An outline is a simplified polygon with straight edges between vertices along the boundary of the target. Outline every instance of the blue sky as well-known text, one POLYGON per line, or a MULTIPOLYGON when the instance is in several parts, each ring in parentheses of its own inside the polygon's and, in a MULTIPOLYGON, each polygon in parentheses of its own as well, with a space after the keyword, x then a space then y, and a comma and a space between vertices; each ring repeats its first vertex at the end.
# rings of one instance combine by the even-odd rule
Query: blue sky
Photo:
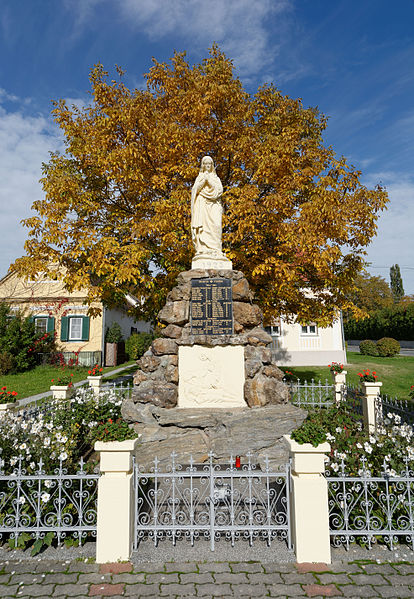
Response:
POLYGON ((126 85, 133 87, 143 85, 143 74, 150 68, 152 56, 161 61, 169 60, 175 50, 185 50, 190 62, 200 62, 214 41, 232 58, 246 90, 252 93, 264 82, 271 81, 285 94, 302 98, 305 106, 316 106, 330 117, 324 140, 363 172, 363 183, 372 186, 380 182, 386 186, 390 197, 389 209, 380 216, 377 238, 367 249, 371 273, 389 279, 389 267, 396 262, 400 265, 406 293, 414 293, 414 170, 414 0, 197 0, 0 0, 0 216, 2 227, 0 242, 0 276, 5 274, 10 263, 22 254, 26 231, 20 224, 21 219, 30 216, 32 202, 42 196, 40 178, 42 161, 47 161, 49 151, 63 148, 62 138, 50 115, 52 99, 64 98, 77 104, 88 103, 89 69, 99 61, 111 72, 116 64, 126 69, 126 85))

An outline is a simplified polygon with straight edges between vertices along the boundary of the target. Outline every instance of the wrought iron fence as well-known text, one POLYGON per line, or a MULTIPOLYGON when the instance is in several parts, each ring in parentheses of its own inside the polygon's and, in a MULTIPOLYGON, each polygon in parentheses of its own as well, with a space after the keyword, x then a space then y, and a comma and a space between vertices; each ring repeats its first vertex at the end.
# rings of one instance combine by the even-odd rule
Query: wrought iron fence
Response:
POLYGON ((363 394, 361 390, 358 386, 347 384, 344 390, 344 398, 346 402, 347 407, 351 410, 354 415, 358 415, 361 419, 363 415, 363 411, 362 402, 363 394))
POLYGON ((188 465, 177 464, 174 452, 169 465, 163 469, 156 457, 150 471, 142 471, 138 463, 134 463, 134 485, 136 494, 134 548, 145 538, 150 538, 157 546, 159 539, 171 539, 174 545, 178 539, 184 538, 190 540, 192 545, 199 538, 210 539, 210 549, 214 552, 215 542, 223 537, 234 545, 235 541, 242 539, 249 541, 250 546, 256 538, 264 539, 269 545, 275 537, 286 539, 291 548, 289 501, 289 464, 281 471, 272 470, 266 457, 264 470, 252 462, 252 454, 247 454, 247 463, 238 468, 232 456, 227 464, 215 464, 211 453, 206 464, 195 464, 191 456, 188 465))
POLYGON ((130 382, 124 383, 124 381, 119 382, 115 382, 110 382, 104 383, 101 387, 101 391, 109 390, 113 390, 116 395, 122 396, 126 398, 130 398, 133 386, 130 382))
POLYGON ((293 404, 302 407, 325 407, 335 405, 335 386, 327 381, 326 379, 324 384, 320 380, 316 383, 313 378, 309 384, 307 381, 302 382, 300 381, 295 382, 291 381, 289 385, 291 393, 291 400, 293 404))
POLYGON ((387 395, 380 395, 377 403, 378 407, 380 423, 386 422, 387 416, 389 414, 393 414, 399 416, 401 420, 401 423, 408 424, 414 427, 414 405, 413 403, 395 398, 393 399, 387 395))
POLYGON ((33 473, 29 474, 23 465, 24 461, 23 455, 15 458, 15 464, 7 470, 4 461, 0 460, 0 539, 6 534, 13 539, 17 546, 19 535, 29 533, 33 539, 43 538, 46 534, 52 532, 59 543, 70 533, 81 542, 89 534, 96 537, 97 503, 97 485, 99 474, 86 472, 83 460, 79 462, 79 470, 74 473, 68 473, 61 458, 54 473, 45 473, 41 459, 33 473))
POLYGON ((330 532, 333 545, 338 546, 342 545, 349 549, 350 544, 358 539, 371 548, 373 544, 381 541, 393 549, 397 542, 404 541, 414 547, 414 473, 410 467, 410 461, 408 456, 405 461, 405 468, 399 475, 389 470, 384 461, 383 470, 378 476, 374 476, 366 467, 366 459, 362 458, 360 476, 349 476, 346 472, 343 460, 338 473, 326 473, 328 485, 330 532))

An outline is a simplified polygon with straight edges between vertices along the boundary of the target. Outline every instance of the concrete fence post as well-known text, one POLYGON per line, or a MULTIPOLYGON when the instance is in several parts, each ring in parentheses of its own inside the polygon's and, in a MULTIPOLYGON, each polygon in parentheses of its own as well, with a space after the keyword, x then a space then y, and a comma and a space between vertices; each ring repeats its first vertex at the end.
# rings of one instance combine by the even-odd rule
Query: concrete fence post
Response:
POLYGON ((132 458, 138 444, 138 439, 119 442, 96 442, 94 448, 100 455, 100 467, 101 475, 98 482, 97 525, 96 562, 103 563, 129 560, 131 555, 133 538, 134 514, 134 498, 132 458))
POLYGON ((337 406, 343 400, 345 396, 346 379, 347 371, 344 370, 340 373, 332 372, 332 376, 334 385, 335 397, 335 402, 337 406))
POLYGON ((88 383, 89 383, 89 387, 93 390, 94 394, 99 396, 102 385, 102 382, 103 378, 101 375, 95 376, 92 375, 87 377, 88 383))
POLYGON ((369 433, 374 433, 381 422, 382 416, 382 401, 380 395, 380 389, 382 385, 382 382, 361 382, 361 384, 363 391, 362 405, 364 426, 369 433))
POLYGON ((328 489, 327 482, 323 473, 325 469, 326 453, 330 452, 330 443, 324 443, 314 448, 309 442, 301 445, 285 434, 284 438, 289 448, 291 463, 291 484, 290 497, 292 536, 297 561, 300 563, 305 562, 314 562, 331 563, 329 524, 328 489))

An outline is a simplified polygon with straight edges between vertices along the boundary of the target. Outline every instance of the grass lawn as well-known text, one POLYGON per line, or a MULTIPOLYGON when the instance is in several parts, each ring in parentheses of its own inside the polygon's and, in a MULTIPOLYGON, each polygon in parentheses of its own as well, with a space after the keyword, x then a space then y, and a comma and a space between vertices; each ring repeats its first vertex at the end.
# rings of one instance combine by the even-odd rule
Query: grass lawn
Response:
MULTIPOLYGON (((402 399, 409 400, 408 392, 414 383, 414 356, 403 356, 399 355, 392 358, 385 358, 362 355, 356 352, 347 352, 347 364, 344 366, 347 371, 347 382, 354 384, 360 383, 358 373, 363 369, 368 369, 377 373, 379 381, 383 383, 381 393, 402 399)), ((309 381, 312 379, 325 381, 326 378, 330 383, 331 377, 328 366, 324 367, 319 366, 315 367, 291 367, 279 367, 283 370, 288 370, 292 372, 300 379, 309 381)))
MULTIPOLYGON (((63 373, 60 368, 52 366, 38 366, 33 369, 22 373, 5 375, 0 376, 0 387, 7 386, 7 391, 18 391, 17 400, 21 399, 47 391, 48 391, 51 385, 51 379, 56 379, 63 373)), ((73 381, 75 383, 87 378, 89 367, 79 367, 65 370, 66 374, 74 372, 73 381)), ((129 362, 115 367, 105 367, 103 373, 112 371, 116 368, 129 364, 129 362)), ((115 378, 120 375, 114 375, 110 377, 104 379, 109 380, 115 378)), ((130 362, 136 370, 136 362, 130 362)))

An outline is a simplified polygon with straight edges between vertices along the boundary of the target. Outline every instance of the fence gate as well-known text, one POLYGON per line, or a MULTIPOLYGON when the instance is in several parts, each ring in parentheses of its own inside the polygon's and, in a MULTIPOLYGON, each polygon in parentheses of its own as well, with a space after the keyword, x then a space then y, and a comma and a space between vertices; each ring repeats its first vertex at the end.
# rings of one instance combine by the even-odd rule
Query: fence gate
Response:
POLYGON ((138 463, 134 463, 135 518, 134 550, 138 547, 139 542, 146 537, 152 539, 155 545, 162 539, 171 539, 174 545, 178 539, 184 538, 194 543, 198 538, 210 539, 210 548, 214 552, 215 541, 224 538, 234 544, 236 540, 245 539, 252 545, 254 539, 263 538, 269 546, 274 538, 286 539, 289 548, 291 548, 289 502, 289 486, 290 470, 287 464, 281 472, 270 469, 268 458, 264 460, 265 465, 262 470, 258 464, 252 463, 252 455, 248 454, 240 464, 232 456, 227 464, 213 463, 214 454, 209 454, 209 461, 203 464, 194 463, 192 457, 186 465, 178 464, 174 452, 167 468, 161 468, 157 457, 149 472, 143 472, 138 463))

